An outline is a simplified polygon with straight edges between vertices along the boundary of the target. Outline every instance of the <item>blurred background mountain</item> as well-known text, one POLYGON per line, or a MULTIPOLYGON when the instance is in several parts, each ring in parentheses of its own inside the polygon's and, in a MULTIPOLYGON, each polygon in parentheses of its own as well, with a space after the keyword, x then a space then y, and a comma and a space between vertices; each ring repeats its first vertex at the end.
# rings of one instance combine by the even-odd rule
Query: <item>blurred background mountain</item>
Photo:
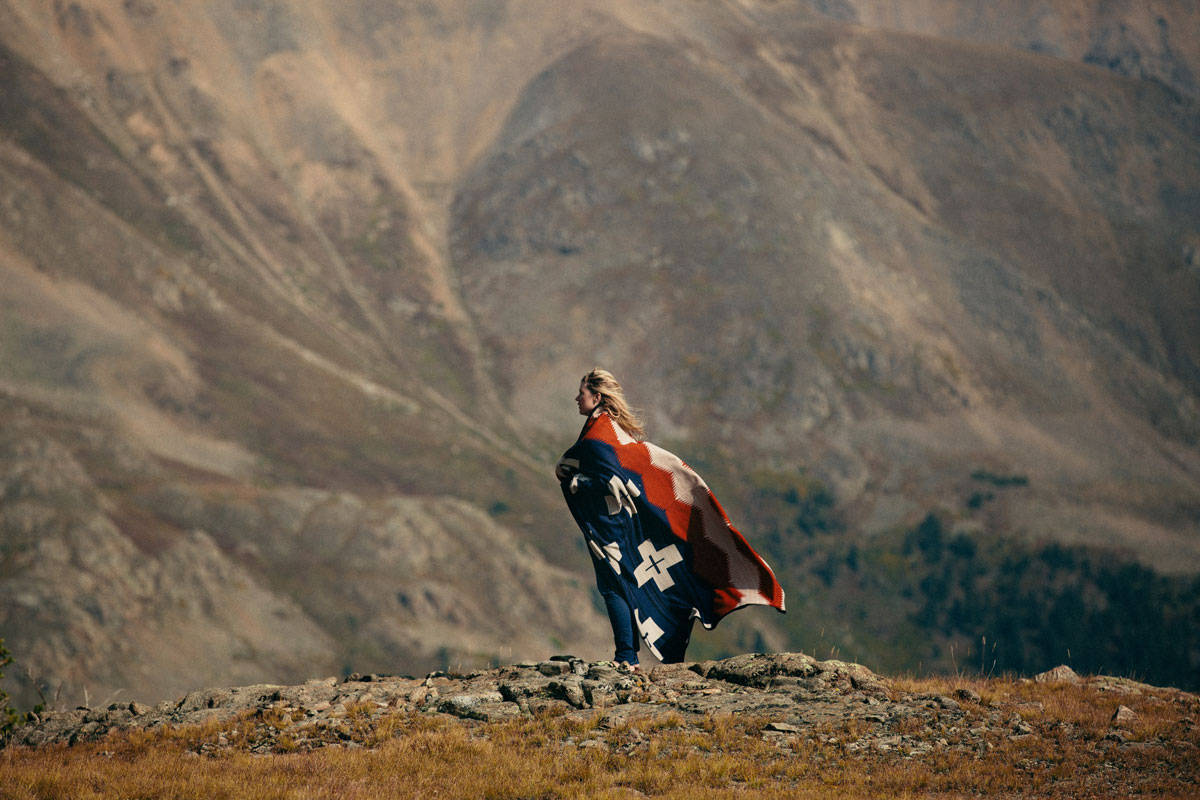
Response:
POLYGON ((579 430, 572 400, 582 373, 598 363, 614 371, 648 419, 651 437, 695 465, 788 589, 787 616, 748 610, 694 639, 693 658, 764 649, 831 653, 878 670, 1038 671, 1062 663, 1194 688, 1200 669, 1200 34, 1200 8, 1187 0, 1037 3, 1021 0, 428 0, 0 0, 0 635, 18 658, 7 683, 16 700, 159 699, 199 686, 366 672, 417 672, 573 653, 598 660, 611 649, 585 550, 560 498, 551 467, 579 430))

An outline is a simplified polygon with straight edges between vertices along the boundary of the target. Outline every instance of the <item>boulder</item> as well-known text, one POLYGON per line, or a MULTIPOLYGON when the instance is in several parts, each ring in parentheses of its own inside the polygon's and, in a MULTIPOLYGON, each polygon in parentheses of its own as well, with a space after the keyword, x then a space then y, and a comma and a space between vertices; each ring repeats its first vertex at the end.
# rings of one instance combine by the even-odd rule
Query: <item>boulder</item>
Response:
POLYGON ((1052 669, 1034 676, 1035 681, 1041 683, 1080 683, 1081 679, 1069 666, 1061 665, 1052 669))

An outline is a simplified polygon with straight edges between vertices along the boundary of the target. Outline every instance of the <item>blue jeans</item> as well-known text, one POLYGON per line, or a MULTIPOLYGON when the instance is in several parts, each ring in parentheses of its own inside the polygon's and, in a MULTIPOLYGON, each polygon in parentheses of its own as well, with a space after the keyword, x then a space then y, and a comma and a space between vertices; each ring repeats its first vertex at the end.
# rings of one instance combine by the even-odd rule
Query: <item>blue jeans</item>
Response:
POLYGON ((637 664, 640 638, 632 610, 626 598, 619 579, 608 564, 601 561, 593 555, 592 558, 598 590, 605 605, 613 631, 615 649, 614 660, 619 663, 637 664))

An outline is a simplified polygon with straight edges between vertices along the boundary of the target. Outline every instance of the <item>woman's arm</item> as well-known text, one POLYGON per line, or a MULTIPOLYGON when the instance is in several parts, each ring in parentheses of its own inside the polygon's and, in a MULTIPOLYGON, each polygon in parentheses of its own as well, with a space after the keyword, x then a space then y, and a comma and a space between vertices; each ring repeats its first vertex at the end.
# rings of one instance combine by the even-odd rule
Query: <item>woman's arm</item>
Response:
POLYGON ((565 454, 556 467, 556 472, 568 501, 574 500, 594 503, 597 513, 613 516, 624 510, 632 517, 637 511, 634 500, 642 494, 640 488, 626 477, 616 462, 610 449, 586 440, 580 442, 565 454))

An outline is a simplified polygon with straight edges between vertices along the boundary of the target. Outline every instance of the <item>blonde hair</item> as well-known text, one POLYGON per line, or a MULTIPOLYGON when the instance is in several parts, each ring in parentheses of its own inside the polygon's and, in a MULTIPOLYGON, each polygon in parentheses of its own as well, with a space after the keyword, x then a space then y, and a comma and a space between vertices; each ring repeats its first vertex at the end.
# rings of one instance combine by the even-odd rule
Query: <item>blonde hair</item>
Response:
POLYGON ((599 396, 600 400, 599 404, 619 426, 636 439, 640 441, 645 438, 644 426, 635 409, 631 408, 626 401, 622 387, 611 373, 597 366, 583 377, 582 382, 591 392, 599 396))

